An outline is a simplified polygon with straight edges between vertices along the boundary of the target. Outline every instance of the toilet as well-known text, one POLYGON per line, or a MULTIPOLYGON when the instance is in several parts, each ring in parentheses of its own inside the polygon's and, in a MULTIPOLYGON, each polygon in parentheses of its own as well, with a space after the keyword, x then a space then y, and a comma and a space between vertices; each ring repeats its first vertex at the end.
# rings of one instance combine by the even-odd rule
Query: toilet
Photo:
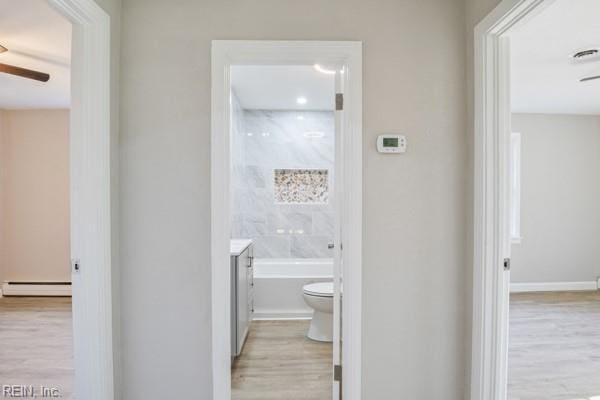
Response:
POLYGON ((303 286, 303 294, 304 300, 314 311, 307 337, 313 340, 325 342, 333 342, 333 282, 320 282, 308 284, 303 286))

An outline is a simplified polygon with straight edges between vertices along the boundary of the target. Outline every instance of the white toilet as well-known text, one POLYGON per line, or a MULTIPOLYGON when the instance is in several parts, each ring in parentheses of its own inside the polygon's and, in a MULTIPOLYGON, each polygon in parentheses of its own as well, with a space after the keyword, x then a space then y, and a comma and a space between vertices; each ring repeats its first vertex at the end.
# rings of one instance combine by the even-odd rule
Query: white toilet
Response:
POLYGON ((333 342, 333 282, 322 282, 309 284, 303 286, 303 296, 305 301, 314 311, 307 337, 317 341, 329 342, 333 342))

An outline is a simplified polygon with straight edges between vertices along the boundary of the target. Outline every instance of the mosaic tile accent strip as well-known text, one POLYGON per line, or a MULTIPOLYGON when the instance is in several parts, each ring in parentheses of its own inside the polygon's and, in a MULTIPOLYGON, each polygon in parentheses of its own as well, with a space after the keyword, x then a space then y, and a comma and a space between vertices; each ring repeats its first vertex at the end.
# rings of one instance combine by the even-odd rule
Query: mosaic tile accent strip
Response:
POLYGON ((274 169, 275 198, 275 202, 281 204, 326 204, 328 201, 328 170, 324 169, 274 169))

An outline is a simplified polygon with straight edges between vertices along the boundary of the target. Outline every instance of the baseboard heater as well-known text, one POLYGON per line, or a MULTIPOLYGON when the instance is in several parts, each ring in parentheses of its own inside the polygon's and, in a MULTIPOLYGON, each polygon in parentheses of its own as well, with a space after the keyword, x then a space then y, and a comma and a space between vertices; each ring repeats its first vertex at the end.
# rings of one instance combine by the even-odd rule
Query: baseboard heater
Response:
POLYGON ((72 287, 70 282, 4 282, 2 285, 1 292, 2 296, 63 296, 67 297, 72 295, 72 287))

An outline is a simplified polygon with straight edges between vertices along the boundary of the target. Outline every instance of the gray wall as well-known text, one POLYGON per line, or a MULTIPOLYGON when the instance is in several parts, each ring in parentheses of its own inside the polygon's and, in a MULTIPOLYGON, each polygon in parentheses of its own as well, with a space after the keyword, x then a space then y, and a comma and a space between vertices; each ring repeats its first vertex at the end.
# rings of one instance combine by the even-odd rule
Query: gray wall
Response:
POLYGON ((234 105, 232 141, 232 237, 254 239, 254 257, 261 258, 324 258, 333 256, 327 245, 332 241, 334 233, 333 197, 329 195, 326 203, 281 204, 276 202, 275 194, 274 171, 278 169, 315 169, 328 171, 328 193, 333 195, 334 151, 334 115, 332 111, 289 111, 243 110, 234 105), (304 137, 306 131, 316 131, 324 133, 322 138, 304 137))
POLYGON ((211 399, 210 262, 210 39, 305 39, 360 40, 364 42, 364 137, 363 360, 363 398, 371 400, 407 398, 463 399, 465 394, 466 323, 471 307, 465 304, 465 275, 470 269, 471 253, 466 253, 468 183, 473 175, 466 167, 469 149, 465 115, 465 10, 463 0, 383 0, 281 1, 179 0, 175 1, 123 0, 121 78, 121 159, 120 172, 123 366, 123 394, 126 399, 192 398, 206 400, 211 399), (377 134, 394 131, 408 135, 409 151, 403 156, 380 156, 374 148, 377 134))
POLYGON ((516 283, 527 282, 556 282, 595 281, 600 274, 600 174, 600 117, 591 116, 526 114, 514 114, 512 121, 512 130, 521 133, 522 147, 521 202, 521 228, 522 242, 512 246, 512 258, 511 281, 516 283))

